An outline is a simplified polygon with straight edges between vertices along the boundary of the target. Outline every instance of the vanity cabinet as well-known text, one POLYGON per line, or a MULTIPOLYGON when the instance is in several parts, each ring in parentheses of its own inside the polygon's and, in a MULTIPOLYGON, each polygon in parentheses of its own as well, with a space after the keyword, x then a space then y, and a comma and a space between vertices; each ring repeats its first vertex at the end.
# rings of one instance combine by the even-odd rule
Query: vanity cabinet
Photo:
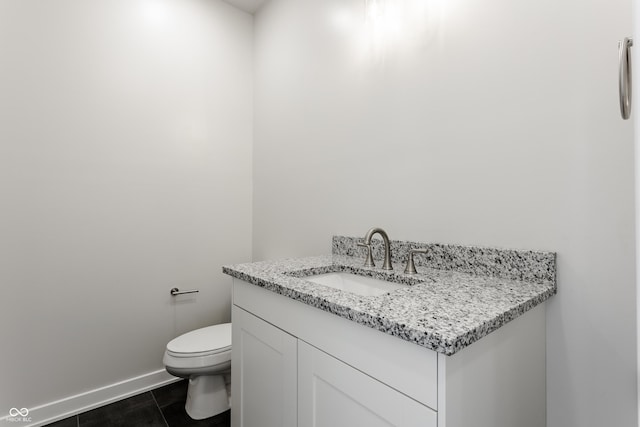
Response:
POLYGON ((232 419, 232 427, 351 427, 355 426, 468 427, 541 427, 546 424, 544 303, 452 356, 447 356, 234 278, 233 292, 232 419))

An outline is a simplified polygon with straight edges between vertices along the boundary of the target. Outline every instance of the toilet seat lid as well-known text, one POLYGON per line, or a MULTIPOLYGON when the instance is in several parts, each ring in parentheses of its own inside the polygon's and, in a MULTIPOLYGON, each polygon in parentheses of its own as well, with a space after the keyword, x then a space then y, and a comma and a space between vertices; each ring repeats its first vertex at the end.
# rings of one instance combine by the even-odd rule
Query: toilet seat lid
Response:
POLYGON ((211 326, 195 330, 184 334, 174 339, 167 344, 167 350, 172 353, 187 354, 207 353, 212 354, 226 351, 231 349, 231 323, 225 323, 211 326))

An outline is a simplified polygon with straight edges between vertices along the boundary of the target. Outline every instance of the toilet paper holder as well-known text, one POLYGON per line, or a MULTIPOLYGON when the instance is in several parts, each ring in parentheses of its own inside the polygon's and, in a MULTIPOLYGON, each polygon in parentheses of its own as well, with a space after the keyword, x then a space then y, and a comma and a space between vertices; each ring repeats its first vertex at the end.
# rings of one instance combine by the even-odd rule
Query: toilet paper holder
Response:
POLYGON ((181 291, 177 288, 173 288, 170 290, 170 294, 173 296, 181 295, 185 294, 198 293, 199 291, 200 290, 195 290, 181 291))

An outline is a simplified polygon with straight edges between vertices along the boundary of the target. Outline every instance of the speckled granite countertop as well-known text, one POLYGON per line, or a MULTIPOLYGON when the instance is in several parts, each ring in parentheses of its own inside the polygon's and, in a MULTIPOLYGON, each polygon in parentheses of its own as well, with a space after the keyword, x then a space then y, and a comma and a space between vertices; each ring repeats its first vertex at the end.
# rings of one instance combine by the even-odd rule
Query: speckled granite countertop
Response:
MULTIPOLYGON (((364 257, 356 245, 360 238, 334 237, 332 255, 270 261, 224 266, 223 272, 234 277, 347 319, 447 355, 452 355, 544 301, 556 293, 555 272, 555 254, 550 252, 519 251, 392 241, 392 259, 394 271, 362 267, 364 257), (309 275, 344 271, 411 285, 380 296, 361 296, 304 280, 309 275), (418 275, 403 275, 408 248, 425 248, 429 252, 425 255, 415 254, 418 275)), ((380 259, 381 243, 374 246, 374 259, 380 259)))

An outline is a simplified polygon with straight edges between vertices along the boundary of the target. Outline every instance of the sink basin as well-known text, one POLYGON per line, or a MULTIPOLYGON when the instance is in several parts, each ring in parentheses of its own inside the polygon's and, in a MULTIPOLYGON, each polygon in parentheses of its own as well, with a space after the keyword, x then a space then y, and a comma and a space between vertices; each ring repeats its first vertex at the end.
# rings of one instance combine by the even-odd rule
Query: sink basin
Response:
POLYGON ((304 280, 341 290, 364 296, 376 296, 385 294, 395 290, 407 287, 408 285, 400 284, 363 276, 342 272, 335 272, 304 277, 304 280))

